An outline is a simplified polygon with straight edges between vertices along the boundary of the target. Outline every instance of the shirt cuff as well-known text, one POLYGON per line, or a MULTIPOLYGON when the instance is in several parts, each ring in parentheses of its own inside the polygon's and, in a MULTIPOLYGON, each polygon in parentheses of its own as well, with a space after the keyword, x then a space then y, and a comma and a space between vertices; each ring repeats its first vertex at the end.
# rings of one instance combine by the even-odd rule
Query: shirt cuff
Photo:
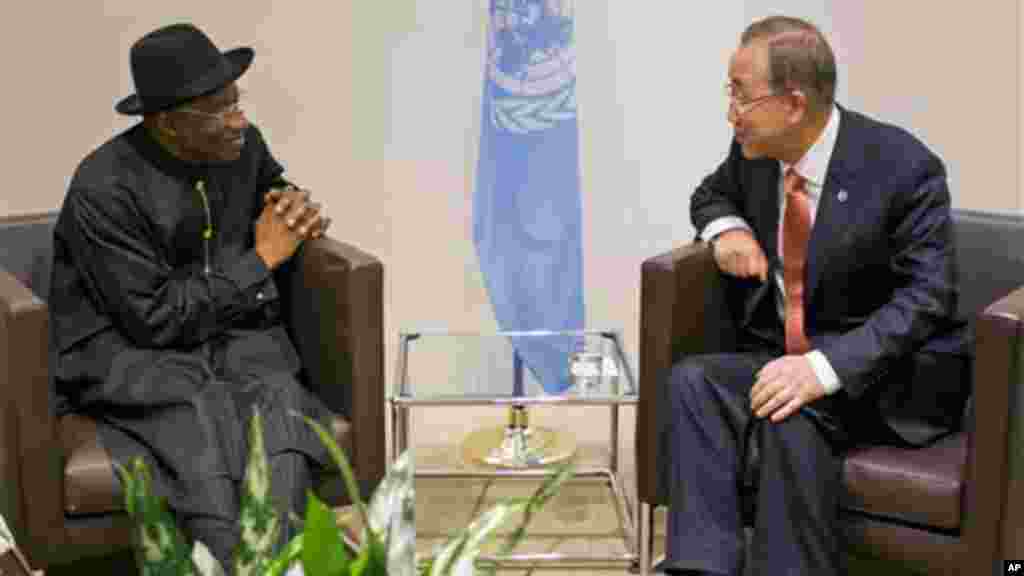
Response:
POLYGON ((251 250, 224 271, 225 276, 235 285, 240 292, 246 295, 246 300, 250 301, 257 306, 261 304, 278 298, 278 293, 270 270, 259 256, 255 250, 251 250))
POLYGON ((735 216, 723 216, 712 221, 706 225, 699 235, 701 240, 708 242, 723 232, 734 229, 744 229, 751 231, 750 226, 741 217, 735 216))
POLYGON ((830 395, 841 389, 841 383, 838 376, 823 353, 818 350, 812 350, 804 355, 809 361, 814 372, 825 391, 825 395, 830 395))

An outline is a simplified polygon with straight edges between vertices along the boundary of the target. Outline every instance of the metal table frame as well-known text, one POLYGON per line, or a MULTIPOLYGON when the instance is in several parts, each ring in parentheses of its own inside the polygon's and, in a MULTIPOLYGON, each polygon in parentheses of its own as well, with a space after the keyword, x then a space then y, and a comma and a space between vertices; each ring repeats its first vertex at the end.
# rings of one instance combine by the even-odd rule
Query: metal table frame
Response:
MULTIPOLYGON (((584 406, 607 405, 610 412, 609 440, 610 446, 608 465, 580 468, 574 474, 574 478, 604 478, 611 489, 620 526, 624 534, 625 554, 602 556, 573 556, 557 553, 533 553, 511 554, 500 559, 482 554, 479 560, 483 563, 498 563, 501 567, 521 568, 539 564, 596 568, 598 565, 636 570, 640 561, 637 536, 639 507, 635 489, 627 492, 621 477, 619 446, 620 438, 619 407, 638 404, 636 382, 631 367, 625 358, 618 333, 597 330, 551 332, 541 331, 480 333, 464 332, 428 331, 400 333, 394 383, 394 393, 388 396, 389 415, 387 454, 388 466, 409 447, 411 428, 410 410, 414 407, 462 406, 490 406, 541 405, 584 406), (579 335, 598 335, 611 339, 622 362, 623 371, 632 386, 632 394, 621 396, 530 396, 499 398, 464 398, 452 397, 440 399, 413 398, 409 391, 402 389, 407 382, 407 355, 409 342, 430 334, 450 336, 513 336, 558 334, 579 335)), ((542 478, 550 472, 545 469, 479 469, 437 468, 415 472, 417 477, 476 478, 542 478)))

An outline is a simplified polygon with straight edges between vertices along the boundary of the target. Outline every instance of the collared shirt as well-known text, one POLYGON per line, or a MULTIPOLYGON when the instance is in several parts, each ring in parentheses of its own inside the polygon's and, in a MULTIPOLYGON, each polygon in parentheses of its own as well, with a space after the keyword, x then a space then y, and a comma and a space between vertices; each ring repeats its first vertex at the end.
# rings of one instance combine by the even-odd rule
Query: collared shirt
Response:
MULTIPOLYGON (((833 105, 826 127, 818 138, 802 157, 793 166, 796 172, 806 180, 806 187, 810 202, 812 228, 814 223, 829 164, 838 136, 840 117, 838 109, 833 105)), ((841 389, 841 382, 825 356, 819 350, 813 350, 805 354, 828 395, 841 389)), ((751 230, 750 226, 739 216, 727 216, 711 221, 700 233, 701 239, 707 241, 728 230, 740 228, 751 230)), ((780 161, 780 175, 778 187, 780 221, 778 228, 778 248, 780 263, 784 260, 781 219, 786 207, 786 201, 783 183, 784 175, 789 166, 780 161)), ((774 279, 778 289, 776 293, 776 302, 780 317, 784 320, 785 309, 784 302, 784 283, 781 267, 774 279)))

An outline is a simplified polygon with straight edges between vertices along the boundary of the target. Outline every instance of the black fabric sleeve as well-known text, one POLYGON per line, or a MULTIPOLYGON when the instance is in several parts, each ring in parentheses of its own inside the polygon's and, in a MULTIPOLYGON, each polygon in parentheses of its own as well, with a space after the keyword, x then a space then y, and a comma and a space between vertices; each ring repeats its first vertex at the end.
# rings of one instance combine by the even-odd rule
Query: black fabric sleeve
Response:
POLYGON ((69 247, 74 262, 88 288, 124 336, 139 346, 189 348, 226 329, 236 317, 259 308, 278 296, 270 272, 253 249, 226 268, 207 275, 200 266, 175 269, 165 262, 152 241, 146 218, 141 215, 131 200, 131 192, 112 187, 106 190, 71 188, 64 208, 69 211, 69 247))

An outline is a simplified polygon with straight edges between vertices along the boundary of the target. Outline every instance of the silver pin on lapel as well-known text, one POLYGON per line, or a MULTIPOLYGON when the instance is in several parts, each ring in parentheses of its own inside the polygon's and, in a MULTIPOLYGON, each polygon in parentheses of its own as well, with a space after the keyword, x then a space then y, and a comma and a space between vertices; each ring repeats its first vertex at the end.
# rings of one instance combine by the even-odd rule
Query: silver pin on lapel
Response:
POLYGON ((844 202, 847 200, 848 196, 847 192, 844 190, 840 190, 837 195, 837 198, 839 202, 844 202))

